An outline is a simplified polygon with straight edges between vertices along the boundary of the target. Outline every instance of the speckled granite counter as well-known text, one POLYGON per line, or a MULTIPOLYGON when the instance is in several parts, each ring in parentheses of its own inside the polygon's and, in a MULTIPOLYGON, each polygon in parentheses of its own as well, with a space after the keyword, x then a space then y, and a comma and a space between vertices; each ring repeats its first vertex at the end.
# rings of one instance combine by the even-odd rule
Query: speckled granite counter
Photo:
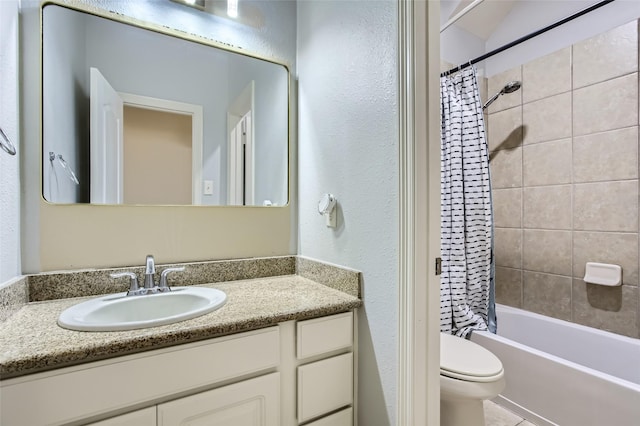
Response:
POLYGON ((202 285, 226 291, 228 298, 227 303, 217 311, 189 320, 163 326, 138 330, 115 332, 80 332, 63 329, 56 324, 57 318, 64 309, 87 298, 72 298, 28 303, 0 324, 0 379, 4 379, 118 356, 237 333, 265 327, 289 320, 300 320, 347 311, 361 306, 361 299, 299 275, 278 276, 202 285))

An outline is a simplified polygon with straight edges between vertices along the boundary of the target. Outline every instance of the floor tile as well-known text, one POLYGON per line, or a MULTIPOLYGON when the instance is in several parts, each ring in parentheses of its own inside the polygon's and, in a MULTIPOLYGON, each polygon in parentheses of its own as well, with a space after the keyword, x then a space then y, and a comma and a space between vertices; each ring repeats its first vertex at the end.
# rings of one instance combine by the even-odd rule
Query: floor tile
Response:
POLYGON ((510 411, 490 401, 484 401, 485 421, 486 426, 514 426, 522 424, 523 419, 510 411))

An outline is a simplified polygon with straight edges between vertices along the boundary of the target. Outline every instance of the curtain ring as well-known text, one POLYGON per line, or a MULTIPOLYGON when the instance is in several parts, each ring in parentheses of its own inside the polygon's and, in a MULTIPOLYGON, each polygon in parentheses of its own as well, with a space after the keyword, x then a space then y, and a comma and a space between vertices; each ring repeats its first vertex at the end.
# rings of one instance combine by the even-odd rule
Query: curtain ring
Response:
POLYGON ((0 134, 2 138, 1 140, 0 138, 0 147, 6 152, 10 155, 15 155, 16 151, 15 147, 11 142, 1 127, 0 128, 0 134))

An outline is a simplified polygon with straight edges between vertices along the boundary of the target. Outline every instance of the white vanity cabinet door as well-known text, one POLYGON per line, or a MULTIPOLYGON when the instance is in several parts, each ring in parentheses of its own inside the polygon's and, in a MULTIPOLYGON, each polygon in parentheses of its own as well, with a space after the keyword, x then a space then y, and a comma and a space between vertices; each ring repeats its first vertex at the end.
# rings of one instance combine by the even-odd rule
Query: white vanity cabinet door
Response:
POLYGON ((166 403, 158 405, 158 426, 280 426, 280 380, 279 373, 274 373, 244 381, 166 403))
POLYGON ((96 423, 91 423, 86 426, 156 426, 156 407, 154 406, 148 408, 107 419, 96 423))

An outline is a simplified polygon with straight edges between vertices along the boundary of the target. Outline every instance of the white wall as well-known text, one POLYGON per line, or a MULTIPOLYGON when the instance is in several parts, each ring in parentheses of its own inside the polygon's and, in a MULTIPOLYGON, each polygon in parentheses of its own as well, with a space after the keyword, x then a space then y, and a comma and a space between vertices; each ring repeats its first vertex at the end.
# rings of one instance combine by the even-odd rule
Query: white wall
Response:
POLYGON ((299 254, 362 270, 364 307, 359 314, 359 424, 369 426, 394 424, 396 416, 397 344, 398 230, 398 145, 397 4, 393 1, 347 1, 334 2, 306 0, 298 3, 298 40, 299 198, 299 254), (319 198, 326 192, 333 193, 339 202, 337 229, 327 228, 317 209, 319 198))
POLYGON ((289 88, 284 67, 263 61, 258 61, 239 55, 233 55, 229 61, 229 84, 230 100, 235 99, 250 82, 254 80, 255 102, 253 116, 255 130, 254 139, 255 169, 254 180, 255 184, 254 199, 256 205, 262 205, 265 200, 269 200, 275 205, 284 205, 287 201, 287 162, 288 144, 283 142, 287 140, 288 122, 288 113, 287 96, 289 88))
MULTIPOLYGON (((485 64, 486 77, 488 77, 556 51, 563 48, 631 21, 640 17, 640 1, 634 0, 617 0, 615 1, 518 46, 514 47, 487 60, 485 64)), ((486 42, 486 52, 490 51, 527 34, 542 28, 584 9, 597 2, 593 0, 534 1, 524 0, 517 3, 501 24, 486 42)))
POLYGON ((10 156, 0 149, 0 285, 20 275, 20 191, 19 164, 21 148, 19 142, 19 126, 17 109, 18 105, 18 23, 18 0, 5 0, 0 2, 0 126, 19 152, 14 156, 10 156))
POLYGON ((88 198, 83 200, 81 189, 86 188, 87 198, 89 186, 88 181, 89 171, 86 165, 89 157, 88 140, 89 129, 88 79, 88 74, 85 70, 86 57, 85 52, 84 22, 81 14, 58 13, 67 9, 49 7, 46 22, 56 37, 43 39, 43 63, 49 64, 47 71, 43 76, 43 90, 50 95, 43 104, 44 151, 45 155, 42 165, 43 179, 43 194, 47 200, 60 203, 89 202, 88 198), (61 155, 79 179, 82 185, 76 185, 65 173, 58 160, 50 161, 48 155, 49 151, 61 155), (59 111, 63 111, 71 117, 77 117, 77 120, 59 120, 59 111))
MULTIPOLYGON (((449 27, 441 33, 440 48, 441 46, 441 59, 451 64, 455 67, 475 58, 480 56, 485 53, 485 41, 482 39, 454 25, 449 27)), ((478 67, 481 68, 483 64, 479 64, 478 67)))

